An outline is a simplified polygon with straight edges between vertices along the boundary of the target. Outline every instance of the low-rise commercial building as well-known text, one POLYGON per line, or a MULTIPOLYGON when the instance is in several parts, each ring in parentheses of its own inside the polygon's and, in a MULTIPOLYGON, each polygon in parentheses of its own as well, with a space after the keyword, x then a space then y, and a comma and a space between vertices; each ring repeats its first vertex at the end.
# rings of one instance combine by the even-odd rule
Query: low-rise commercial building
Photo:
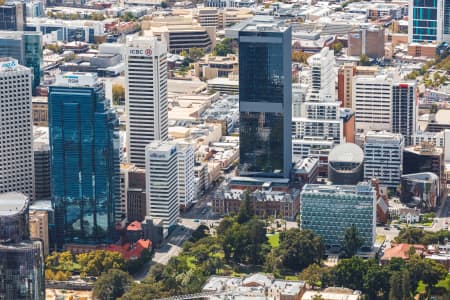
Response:
POLYGON ((410 207, 416 207, 421 208, 425 210, 434 209, 439 201, 440 197, 440 182, 439 178, 436 174, 429 172, 425 172, 423 173, 409 174, 401 176, 401 189, 400 200, 404 203, 410 207))
POLYGON ((308 157, 297 161, 294 165, 292 169, 293 183, 296 188, 300 189, 306 184, 311 183, 315 183, 317 178, 319 174, 319 158, 308 157))
POLYGON ((218 77, 223 77, 227 78, 231 75, 238 75, 239 65, 238 61, 238 57, 234 54, 229 54, 226 56, 212 56, 208 55, 198 61, 194 65, 195 76, 209 80, 218 77))
POLYGON ((202 292, 206 292, 217 293, 217 295, 207 297, 212 300, 228 299, 232 295, 238 299, 268 299, 293 300, 300 299, 305 292, 306 288, 305 282, 301 281, 295 281, 275 279, 271 276, 259 273, 257 273, 241 278, 226 276, 211 276, 202 288, 202 292))
POLYGON ((363 28, 359 30, 349 33, 348 38, 348 45, 347 54, 350 56, 357 56, 366 55, 371 58, 380 58, 384 57, 385 53, 384 46, 385 40, 384 27, 372 27, 370 28, 363 28))
POLYGON ((322 291, 306 291, 302 297, 301 296, 301 300, 309 300, 318 299, 315 297, 320 297, 320 299, 327 300, 360 300, 361 298, 361 293, 358 291, 354 291, 350 289, 345 288, 341 288, 332 287, 328 288, 327 288, 322 291))
POLYGON ((360 236, 365 242, 360 250, 369 251, 373 248, 376 234, 375 232, 376 220, 376 194, 374 188, 368 183, 363 182, 356 185, 323 185, 309 184, 304 186, 301 195, 301 229, 311 229, 315 234, 321 236, 328 249, 338 251, 340 248, 345 235, 345 231, 353 225, 355 225, 360 236))
POLYGON ((255 213, 259 217, 269 217, 267 216, 281 217, 288 220, 295 220, 295 216, 299 213, 300 203, 300 194, 298 190, 292 191, 288 193, 279 191, 265 190, 257 190, 247 194, 247 192, 242 190, 223 189, 216 192, 213 199, 213 211, 221 215, 235 214, 238 212, 242 202, 248 197, 255 213))
POLYGON ((431 208, 441 203, 441 198, 446 196, 446 183, 445 168, 444 151, 440 148, 434 146, 428 143, 423 143, 418 146, 413 146, 405 148, 403 155, 403 174, 413 174, 425 172, 430 172, 436 174, 440 180, 438 187, 440 191, 436 195, 436 201, 430 201, 431 208))
POLYGON ((67 20, 44 18, 27 18, 26 31, 32 31, 41 32, 44 37, 44 42, 49 43, 60 41, 70 42, 75 41, 80 41, 90 43, 94 43, 96 37, 105 36, 105 21, 81 20, 67 20))
POLYGON ((234 79, 235 78, 215 78, 207 81, 209 91, 210 90, 217 91, 226 94, 238 94, 239 92, 239 81, 234 79))
POLYGON ((142 28, 145 36, 156 36, 156 37, 167 40, 169 52, 174 53, 179 53, 184 50, 188 52, 190 48, 200 48, 207 52, 211 51, 215 47, 216 41, 216 31, 215 27, 203 27, 194 19, 192 15, 182 15, 180 16, 168 16, 154 17, 150 20, 144 20, 142 23, 142 28))

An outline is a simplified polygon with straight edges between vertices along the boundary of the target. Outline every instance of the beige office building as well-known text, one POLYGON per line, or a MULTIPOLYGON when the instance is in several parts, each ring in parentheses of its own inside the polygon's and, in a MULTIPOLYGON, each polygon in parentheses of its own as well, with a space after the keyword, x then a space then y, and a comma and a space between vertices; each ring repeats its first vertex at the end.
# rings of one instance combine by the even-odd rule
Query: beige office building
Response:
POLYGON ((49 254, 49 243, 48 220, 48 212, 46 211, 30 210, 29 215, 29 221, 30 239, 40 239, 43 243, 43 248, 45 256, 49 254))

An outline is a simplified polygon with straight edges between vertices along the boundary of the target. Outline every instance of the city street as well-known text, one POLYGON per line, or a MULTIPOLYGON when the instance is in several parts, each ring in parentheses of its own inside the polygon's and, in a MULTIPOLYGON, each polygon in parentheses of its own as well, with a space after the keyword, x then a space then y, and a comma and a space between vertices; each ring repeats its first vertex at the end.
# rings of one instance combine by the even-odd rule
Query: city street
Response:
POLYGON ((142 268, 141 272, 134 275, 134 279, 137 281, 142 281, 147 275, 148 271, 154 263, 167 264, 171 257, 177 256, 182 250, 181 246, 185 241, 189 239, 193 231, 197 229, 200 224, 204 223, 209 226, 212 222, 216 222, 220 220, 218 216, 216 216, 211 212, 211 208, 207 205, 210 198, 208 194, 199 199, 199 201, 186 212, 181 214, 179 223, 163 244, 154 250, 154 255, 152 261, 142 268))
POLYGON ((447 196, 439 208, 436 214, 436 218, 435 219, 432 228, 429 230, 434 231, 438 231, 444 229, 448 229, 448 220, 450 220, 450 203, 449 196, 447 196))
POLYGON ((377 236, 381 236, 380 235, 387 237, 386 238, 383 245, 384 248, 387 249, 391 247, 391 243, 394 238, 398 236, 399 232, 399 230, 392 226, 388 227, 384 226, 377 226, 376 228, 376 232, 377 236))

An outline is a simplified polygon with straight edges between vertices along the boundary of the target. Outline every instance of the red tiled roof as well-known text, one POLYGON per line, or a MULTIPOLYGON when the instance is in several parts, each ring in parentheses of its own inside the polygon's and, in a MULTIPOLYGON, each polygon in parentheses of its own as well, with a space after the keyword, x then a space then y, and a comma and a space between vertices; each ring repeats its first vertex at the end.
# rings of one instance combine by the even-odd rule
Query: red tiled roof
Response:
POLYGON ((122 254, 125 260, 136 259, 140 257, 144 249, 150 249, 152 243, 150 240, 146 240, 140 239, 134 245, 134 246, 129 243, 122 245, 123 246, 113 244, 106 247, 105 250, 109 251, 118 252, 122 254))
POLYGON ((404 243, 396 245, 389 249, 386 249, 382 258, 382 260, 390 260, 390 259, 395 257, 396 258, 408 259, 409 257, 408 252, 411 247, 414 247, 416 251, 419 255, 420 254, 424 251, 425 251, 425 247, 423 245, 413 244, 404 244, 404 243))
POLYGON ((140 222, 136 221, 135 221, 131 223, 127 226, 127 230, 132 231, 138 231, 142 230, 142 227, 140 222))

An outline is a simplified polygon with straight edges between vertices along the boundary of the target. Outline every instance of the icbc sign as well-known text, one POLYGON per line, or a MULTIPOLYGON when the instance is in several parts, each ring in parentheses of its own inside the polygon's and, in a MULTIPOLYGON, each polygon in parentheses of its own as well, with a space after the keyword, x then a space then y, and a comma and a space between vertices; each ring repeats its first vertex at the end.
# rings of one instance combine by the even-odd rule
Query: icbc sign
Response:
POLYGON ((129 52, 128 50, 129 56, 151 56, 152 54, 152 49, 148 48, 149 49, 130 48, 129 47, 129 52))

